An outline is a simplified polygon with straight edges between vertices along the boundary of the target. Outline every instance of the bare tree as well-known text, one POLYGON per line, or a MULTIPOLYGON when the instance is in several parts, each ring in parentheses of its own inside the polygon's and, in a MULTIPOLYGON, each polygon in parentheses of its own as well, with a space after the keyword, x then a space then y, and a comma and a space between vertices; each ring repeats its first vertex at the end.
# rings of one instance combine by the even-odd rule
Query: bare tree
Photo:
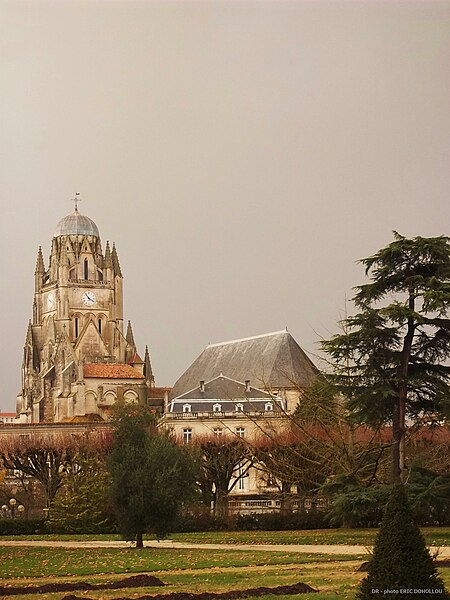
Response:
POLYGON ((79 435, 59 432, 44 434, 34 433, 24 436, 25 435, 4 436, 0 450, 0 462, 5 469, 16 471, 34 478, 41 484, 44 490, 46 506, 48 510, 56 493, 62 484, 65 473, 69 468, 76 467, 79 456, 106 450, 110 444, 110 437, 108 432, 96 430, 79 435))
POLYGON ((204 490, 211 490, 214 500, 214 514, 225 519, 229 512, 229 496, 237 484, 240 478, 246 477, 253 463, 253 456, 247 443, 240 437, 228 435, 215 435, 202 437, 197 439, 194 446, 197 453, 201 469, 201 476, 200 487, 204 490))

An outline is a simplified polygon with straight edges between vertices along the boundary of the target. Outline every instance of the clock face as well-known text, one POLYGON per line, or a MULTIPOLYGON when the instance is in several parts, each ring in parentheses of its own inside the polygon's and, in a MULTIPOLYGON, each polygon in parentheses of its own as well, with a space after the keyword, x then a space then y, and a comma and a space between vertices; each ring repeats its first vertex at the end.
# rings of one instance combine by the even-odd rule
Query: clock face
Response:
POLYGON ((54 295, 51 293, 50 292, 47 296, 47 306, 49 310, 53 309, 54 305, 54 295))
POLYGON ((82 298, 83 303, 87 306, 91 306, 95 303, 96 299, 95 293, 91 291, 87 291, 83 293, 82 298))

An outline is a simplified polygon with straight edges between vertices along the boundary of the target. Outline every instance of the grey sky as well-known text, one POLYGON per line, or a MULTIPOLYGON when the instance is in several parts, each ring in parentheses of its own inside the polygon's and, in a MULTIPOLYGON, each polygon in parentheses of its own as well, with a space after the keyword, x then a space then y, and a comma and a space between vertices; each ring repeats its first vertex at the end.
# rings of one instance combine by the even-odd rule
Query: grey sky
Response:
POLYGON ((97 223, 103 241, 116 241, 125 281, 125 316, 131 319, 139 349, 149 344, 158 385, 171 385, 207 343, 255 335, 288 327, 305 351, 316 352, 318 339, 334 331, 352 286, 364 281, 362 268, 354 262, 390 242, 392 228, 407 236, 448 234, 450 174, 450 2, 281 2, 252 2, 14 1, 2 0, 0 7, 0 129, 1 251, 2 287, 0 312, 2 345, 0 410, 12 410, 19 387, 22 349, 32 306, 36 249, 42 244, 47 262, 51 238, 58 220, 73 210, 70 200, 76 190, 83 194, 80 209, 97 223))

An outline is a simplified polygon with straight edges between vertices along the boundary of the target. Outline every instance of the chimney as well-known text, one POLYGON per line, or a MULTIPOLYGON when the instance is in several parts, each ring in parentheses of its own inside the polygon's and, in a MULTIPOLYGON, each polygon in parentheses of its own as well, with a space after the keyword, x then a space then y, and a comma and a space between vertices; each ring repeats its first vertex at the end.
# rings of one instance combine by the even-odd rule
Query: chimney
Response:
POLYGON ((248 393, 250 392, 250 380, 245 380, 245 392, 248 393))
POLYGON ((200 392, 203 393, 205 392, 205 384, 204 380, 200 380, 200 392))

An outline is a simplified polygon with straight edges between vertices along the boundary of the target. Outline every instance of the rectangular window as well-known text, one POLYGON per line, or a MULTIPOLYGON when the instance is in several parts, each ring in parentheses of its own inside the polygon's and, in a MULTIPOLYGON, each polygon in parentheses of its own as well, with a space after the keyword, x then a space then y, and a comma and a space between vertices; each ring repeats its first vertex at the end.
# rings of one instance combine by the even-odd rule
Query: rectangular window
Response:
POLYGON ((183 442, 186 444, 190 443, 192 439, 192 429, 190 428, 187 428, 183 429, 183 442))
POLYGON ((240 427, 236 428, 236 435, 239 437, 244 437, 245 433, 245 428, 243 427, 240 427))
POLYGON ((223 432, 222 428, 216 427, 217 428, 213 428, 213 434, 217 436, 221 436, 223 433, 223 432))
POLYGON ((238 490, 240 491, 244 491, 245 489, 245 472, 243 466, 240 464, 238 467, 238 490))

